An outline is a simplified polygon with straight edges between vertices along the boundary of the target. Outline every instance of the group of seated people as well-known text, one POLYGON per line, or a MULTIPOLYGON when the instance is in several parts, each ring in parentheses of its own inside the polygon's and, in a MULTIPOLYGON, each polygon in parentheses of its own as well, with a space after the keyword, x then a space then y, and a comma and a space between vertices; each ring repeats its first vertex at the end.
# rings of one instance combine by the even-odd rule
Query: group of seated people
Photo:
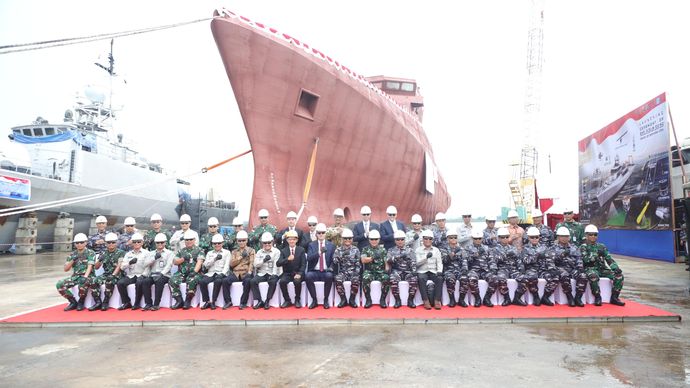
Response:
POLYGON ((393 205, 387 208, 388 219, 379 224, 370 221, 371 209, 363 205, 361 212, 363 219, 349 228, 343 224, 341 208, 334 211, 335 224, 329 228, 310 216, 308 222, 309 230, 304 232, 296 227, 297 214, 290 212, 287 216, 287 227, 280 231, 268 222, 268 210, 259 211, 259 224, 249 233, 239 225, 229 236, 218 232, 218 220, 212 217, 208 222, 208 231, 200 240, 197 232, 191 230, 189 215, 180 217, 181 230, 172 235, 160 228, 161 218, 155 213, 151 218, 151 230, 144 234, 134 230, 134 218, 125 220, 125 231, 119 235, 105 230, 104 218, 97 218, 97 232, 89 238, 81 232, 74 237, 75 248, 64 265, 64 272, 72 270, 72 276, 57 282, 58 292, 70 302, 64 310, 84 310, 86 295, 90 291, 95 302, 88 310, 108 310, 115 286, 122 302, 118 309, 154 311, 159 310, 165 286, 169 287, 172 300, 171 309, 190 309, 198 286, 202 300, 201 309, 215 309, 221 290, 224 302, 222 309, 232 308, 231 286, 237 281, 242 287, 239 309, 248 308, 250 290, 253 297, 252 309, 268 309, 278 285, 282 295, 281 308, 302 307, 301 290, 304 281, 311 298, 308 308, 317 308, 316 282, 323 282, 322 308, 330 309, 330 293, 333 283, 339 299, 338 308, 357 308, 360 286, 363 293, 363 308, 372 308, 372 281, 381 283, 379 308, 387 308, 389 290, 392 295, 394 309, 402 306, 400 282, 407 282, 407 307, 416 309, 415 296, 418 291, 425 309, 441 309, 443 286, 448 292, 448 307, 468 307, 468 300, 475 307, 493 307, 492 297, 496 291, 502 296, 502 305, 527 306, 523 296, 530 292, 535 306, 553 306, 552 295, 560 284, 570 307, 584 306, 582 298, 589 283, 596 307, 602 304, 599 279, 605 276, 613 281, 610 304, 625 305, 619 298, 623 282, 622 272, 603 244, 597 242, 598 232, 596 225, 581 226, 566 212, 565 221, 557 226, 555 236, 552 230, 541 222, 541 214, 537 209, 531 214, 535 224, 524 231, 517 223, 517 213, 508 213, 508 225, 496 229, 494 220, 487 216, 487 227, 481 230, 471 225, 471 215, 463 215, 464 224, 453 230, 446 226, 445 214, 438 213, 431 227, 423 228, 420 215, 413 215, 410 228, 396 219, 397 211, 393 205), (513 298, 509 297, 508 279, 518 282, 513 298), (484 296, 480 297, 479 279, 489 284, 484 296), (135 285, 135 299, 131 301, 126 288, 131 284, 135 285), (258 285, 264 281, 269 285, 263 298, 258 285), (538 287, 539 279, 546 280, 541 296, 538 287), (288 283, 294 284, 294 299, 288 291, 288 283), (79 291, 76 297, 71 290, 76 285, 79 291), (186 286, 184 295, 180 287, 184 282, 186 286), (346 281, 350 286, 347 296, 346 281), (571 279, 575 284, 574 294, 571 279))

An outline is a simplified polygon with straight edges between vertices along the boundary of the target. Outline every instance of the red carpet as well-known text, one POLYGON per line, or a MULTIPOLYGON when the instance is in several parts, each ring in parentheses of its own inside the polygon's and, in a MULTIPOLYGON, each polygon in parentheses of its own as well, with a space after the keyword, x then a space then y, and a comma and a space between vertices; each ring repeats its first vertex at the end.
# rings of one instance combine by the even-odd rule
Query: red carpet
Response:
POLYGON ((679 315, 636 302, 626 301, 626 306, 620 307, 608 304, 598 307, 591 305, 581 308, 573 308, 563 305, 537 307, 533 306, 522 307, 514 306, 486 308, 488 307, 449 308, 444 306, 441 310, 425 310, 421 308, 411 309, 406 307, 382 309, 375 305, 371 309, 333 308, 325 310, 320 306, 312 310, 306 308, 298 309, 293 307, 285 309, 273 308, 267 311, 250 309, 240 310, 236 307, 226 310, 202 310, 195 308, 188 310, 177 310, 163 309, 156 311, 120 311, 111 309, 106 312, 99 311, 63 312, 64 304, 14 316, 1 320, 0 324, 61 323, 135 322, 198 321, 287 321, 320 320, 345 320, 349 321, 372 320, 457 320, 461 323, 465 320, 510 320, 516 322, 533 320, 546 321, 602 321, 649 320, 678 321, 682 318, 679 315))

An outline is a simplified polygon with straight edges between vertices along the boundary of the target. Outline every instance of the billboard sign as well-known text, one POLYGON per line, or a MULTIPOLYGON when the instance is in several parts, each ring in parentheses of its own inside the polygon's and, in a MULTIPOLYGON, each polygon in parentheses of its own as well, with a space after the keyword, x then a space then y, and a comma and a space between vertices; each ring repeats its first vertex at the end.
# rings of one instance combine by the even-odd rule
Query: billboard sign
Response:
POLYGON ((5 198, 17 200, 28 201, 30 200, 31 192, 31 183, 29 179, 24 179, 10 176, 0 175, 0 198, 5 198))

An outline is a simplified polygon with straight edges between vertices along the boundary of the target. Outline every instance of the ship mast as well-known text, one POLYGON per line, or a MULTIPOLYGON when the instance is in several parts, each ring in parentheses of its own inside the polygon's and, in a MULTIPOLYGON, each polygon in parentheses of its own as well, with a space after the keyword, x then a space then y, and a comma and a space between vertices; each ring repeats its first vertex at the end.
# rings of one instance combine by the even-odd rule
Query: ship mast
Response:
POLYGON ((109 64, 107 67, 97 62, 93 63, 97 66, 108 72, 109 76, 109 92, 110 94, 109 99, 109 103, 108 116, 112 118, 112 103, 113 87, 112 82, 113 78, 117 75, 114 69, 114 62, 113 49, 114 39, 111 39, 110 46, 110 51, 108 56, 108 60, 109 64))

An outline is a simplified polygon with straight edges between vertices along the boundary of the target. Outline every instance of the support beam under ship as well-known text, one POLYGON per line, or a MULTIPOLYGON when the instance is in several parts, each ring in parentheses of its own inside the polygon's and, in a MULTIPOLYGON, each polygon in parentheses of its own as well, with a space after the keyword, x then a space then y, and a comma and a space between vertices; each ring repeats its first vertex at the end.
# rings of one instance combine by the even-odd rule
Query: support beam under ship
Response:
POLYGON ((334 208, 343 208, 347 222, 357 220, 361 206, 367 204, 373 209, 372 220, 384 220, 386 207, 391 204, 397 206, 399 219, 406 223, 414 213, 421 214, 425 222, 432 222, 436 212, 448 210, 451 200, 444 182, 436 166, 432 149, 421 124, 423 105, 415 81, 388 77, 364 78, 321 52, 290 36, 226 10, 217 11, 211 27, 238 105, 253 152, 255 170, 250 225, 255 221, 253 216, 258 209, 267 208, 280 223, 289 211, 299 211, 307 194, 308 199, 299 224, 306 224, 306 216, 315 215, 322 222, 331 223, 334 208), (309 185, 309 165, 317 138, 318 142, 315 168, 309 185))

